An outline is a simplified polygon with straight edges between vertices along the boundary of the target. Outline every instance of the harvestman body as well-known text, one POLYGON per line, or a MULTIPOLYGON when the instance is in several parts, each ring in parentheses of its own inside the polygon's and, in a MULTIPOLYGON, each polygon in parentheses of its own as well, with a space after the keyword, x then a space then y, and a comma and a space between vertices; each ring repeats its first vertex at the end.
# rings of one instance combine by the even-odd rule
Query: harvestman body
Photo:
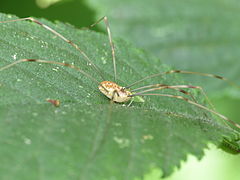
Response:
MULTIPOLYGON (((188 92, 182 89, 199 89, 208 101, 211 106, 212 106, 205 93, 200 86, 183 85, 177 85, 155 84, 149 85, 130 90, 130 86, 131 87, 147 79, 148 79, 174 73, 190 74, 194 74, 211 77, 223 80, 233 85, 236 85, 223 77, 211 74, 195 72, 176 70, 172 70, 165 72, 150 75, 131 84, 125 87, 120 86, 112 81, 106 81, 98 67, 94 64, 84 52, 74 43, 50 27, 33 18, 29 17, 28 18, 24 18, 4 21, 0 21, 0 23, 4 23, 28 20, 34 22, 63 40, 72 46, 81 53, 84 58, 84 60, 93 65, 92 68, 98 72, 103 81, 100 82, 90 75, 79 68, 70 64, 53 61, 44 60, 36 59, 21 59, 10 64, 0 68, 0 71, 7 69, 19 63, 26 62, 35 62, 53 64, 69 67, 78 71, 90 79, 97 83, 100 91, 113 102, 122 103, 130 101, 129 107, 132 102, 134 97, 147 96, 161 96, 173 98, 183 100, 189 103, 216 115, 240 129, 240 125, 212 109, 206 107, 202 105, 197 103, 193 96, 188 92), (163 89, 172 89, 189 96, 192 100, 182 96, 167 94, 152 93, 150 92, 163 89)), ((113 67, 114 73, 114 82, 117 78, 116 64, 115 51, 110 29, 107 17, 105 16, 90 26, 91 28, 103 20, 106 26, 107 32, 112 54, 113 67)), ((138 100, 143 102, 143 99, 138 100)))

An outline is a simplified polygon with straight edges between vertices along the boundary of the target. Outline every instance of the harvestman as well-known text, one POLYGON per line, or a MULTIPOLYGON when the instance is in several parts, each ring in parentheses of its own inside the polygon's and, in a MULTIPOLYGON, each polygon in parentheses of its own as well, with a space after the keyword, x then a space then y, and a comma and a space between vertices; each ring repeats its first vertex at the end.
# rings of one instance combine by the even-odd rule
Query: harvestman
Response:
MULTIPOLYGON (((159 84, 155 84, 144 86, 131 90, 129 88, 139 83, 144 81, 144 80, 169 74, 177 73, 188 74, 195 74, 220 79, 232 84, 230 81, 223 77, 211 74, 206 73, 194 72, 178 70, 172 70, 151 75, 137 81, 125 87, 120 86, 112 81, 106 81, 102 74, 100 70, 90 59, 85 52, 80 49, 79 46, 74 43, 50 27, 31 17, 16 19, 4 21, 0 21, 0 23, 6 23, 11 22, 24 21, 28 20, 37 24, 49 31, 69 44, 79 51, 84 58, 85 61, 91 64, 93 69, 99 74, 102 80, 101 82, 97 80, 89 74, 77 67, 67 63, 63 63, 54 61, 35 59, 21 59, 10 64, 0 68, 0 71, 2 71, 16 65, 16 64, 24 62, 33 62, 53 64, 64 66, 74 69, 78 71, 84 75, 98 84, 99 90, 113 102, 123 103, 126 102, 131 101, 128 106, 132 103, 133 97, 148 96, 163 96, 182 100, 214 114, 235 126, 240 129, 240 125, 214 110, 197 103, 193 96, 188 92, 182 89, 199 89, 208 101, 210 103, 204 91, 200 86, 182 85, 173 85, 159 84), (183 96, 167 94, 152 93, 150 92, 164 89, 172 89, 180 92, 192 98, 192 100, 183 96)), ((95 23, 90 26, 91 28, 102 21, 104 21, 106 28, 111 49, 113 65, 114 75, 114 82, 117 78, 117 70, 116 65, 115 50, 107 17, 105 15, 95 23)))

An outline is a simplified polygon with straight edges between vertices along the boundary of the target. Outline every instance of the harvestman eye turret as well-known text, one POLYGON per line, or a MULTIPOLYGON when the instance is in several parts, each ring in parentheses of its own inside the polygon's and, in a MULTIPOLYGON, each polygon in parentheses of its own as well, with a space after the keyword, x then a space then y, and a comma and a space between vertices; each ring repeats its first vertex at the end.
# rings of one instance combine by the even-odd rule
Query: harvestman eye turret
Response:
MULTIPOLYGON (((21 59, 10 64, 0 68, 0 71, 2 71, 23 62, 33 62, 53 64, 64 66, 74 69, 78 71, 93 81, 97 84, 100 91, 113 102, 124 103, 130 101, 129 107, 134 100, 135 102, 134 97, 139 97, 138 100, 140 102, 145 102, 140 96, 160 96, 178 99, 185 101, 188 103, 198 107, 214 114, 238 128, 240 128, 240 125, 231 120, 223 115, 215 111, 214 108, 211 109, 196 102, 196 101, 192 94, 182 89, 199 89, 202 94, 203 94, 210 104, 212 107, 212 105, 208 99, 206 94, 200 86, 182 85, 177 85, 155 84, 143 86, 132 90, 130 88, 148 79, 174 73, 189 74, 193 74, 215 78, 225 81, 233 85, 238 86, 225 78, 216 75, 204 73, 176 70, 172 70, 155 74, 150 75, 135 82, 125 87, 120 86, 112 81, 106 81, 100 70, 90 59, 85 52, 80 49, 79 46, 74 43, 67 38, 56 31, 50 27, 31 17, 27 18, 15 19, 12 20, 0 21, 0 23, 7 23, 20 21, 24 21, 28 20, 39 25, 48 31, 52 33, 67 43, 72 46, 82 55, 84 60, 92 65, 91 67, 100 75, 101 81, 99 81, 84 71, 80 68, 67 63, 63 63, 55 61, 44 60, 36 59, 21 59), (180 92, 189 97, 187 98, 183 96, 167 94, 153 93, 151 92, 165 89, 172 89, 180 92)), ((102 21, 105 23, 109 41, 111 49, 113 66, 114 77, 114 81, 118 80, 117 79, 117 70, 116 65, 115 50, 107 17, 105 16, 90 26, 91 28, 102 21)))

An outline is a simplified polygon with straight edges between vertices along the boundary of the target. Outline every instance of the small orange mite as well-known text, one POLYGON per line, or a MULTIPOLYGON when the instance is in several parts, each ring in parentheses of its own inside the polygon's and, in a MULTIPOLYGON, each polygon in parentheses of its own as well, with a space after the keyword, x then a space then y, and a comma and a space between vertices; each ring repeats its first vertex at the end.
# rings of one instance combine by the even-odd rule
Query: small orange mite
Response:
POLYGON ((60 105, 60 101, 58 100, 47 99, 46 101, 52 104, 56 107, 59 107, 60 105))

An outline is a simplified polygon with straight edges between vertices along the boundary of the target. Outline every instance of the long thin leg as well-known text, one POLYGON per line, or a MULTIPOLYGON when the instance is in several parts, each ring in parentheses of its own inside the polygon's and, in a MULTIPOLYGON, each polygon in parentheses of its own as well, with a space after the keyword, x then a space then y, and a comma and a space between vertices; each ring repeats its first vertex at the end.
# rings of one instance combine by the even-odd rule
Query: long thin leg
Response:
POLYGON ((108 20, 109 19, 105 16, 101 18, 98 21, 88 27, 91 28, 98 24, 102 21, 104 21, 108 35, 108 37, 111 49, 112 55, 113 66, 114 72, 114 79, 116 82, 117 76, 116 64, 115 49, 114 44, 112 38, 111 32, 110 30, 110 26, 108 20))
MULTIPOLYGON (((154 85, 150 85, 144 86, 131 90, 131 92, 138 93, 137 91, 141 90, 145 89, 149 90, 148 89, 150 90, 150 88, 154 89, 152 90, 151 91, 165 89, 173 89, 178 91, 189 96, 195 101, 196 101, 193 95, 190 93, 182 89, 176 88, 175 87, 169 88, 169 85, 163 84, 152 84, 154 85), (160 86, 160 89, 159 88, 160 86)), ((143 91, 139 91, 141 92, 143 91)))
POLYGON ((223 115, 217 112, 202 105, 194 102, 182 96, 179 96, 167 94, 157 94, 153 93, 149 94, 135 93, 137 94, 130 95, 130 97, 137 96, 163 96, 167 97, 174 98, 186 101, 187 102, 198 107, 214 114, 221 118, 230 123, 236 127, 240 129, 240 125, 231 120, 223 115))
POLYGON ((28 18, 14 19, 15 20, 0 21, 0 23, 6 23, 11 22, 24 21, 29 20, 39 25, 45 29, 49 31, 63 40, 72 46, 80 52, 84 58, 84 60, 93 65, 93 67, 99 74, 104 81, 105 79, 102 74, 100 70, 89 58, 84 51, 83 51, 74 43, 56 31, 54 30, 50 27, 31 17, 26 17, 28 18))
MULTIPOLYGON (((175 86, 171 86, 164 84, 152 84, 154 85, 149 85, 134 89, 135 90, 130 90, 133 92, 140 93, 142 92, 135 92, 139 90, 146 89, 147 89, 147 91, 147 92, 150 91, 165 89, 171 89, 176 90, 190 97, 191 97, 192 100, 196 103, 197 103, 197 101, 193 95, 187 91, 183 90, 184 89, 177 88, 176 84, 175 86), (148 89, 146 88, 151 88, 153 89, 148 89)), ((211 108, 215 110, 215 108, 201 87, 199 87, 202 93, 205 97, 207 101, 211 107, 211 108)), ((198 86, 190 86, 184 87, 187 85, 180 85, 180 87, 189 88, 198 88, 198 86)), ((204 114, 206 115, 205 112, 204 114)), ((224 122, 225 124, 225 121, 224 122)))
MULTIPOLYGON (((214 105, 213 105, 208 97, 202 87, 198 86, 186 85, 173 85, 171 86, 163 84, 156 84, 152 85, 149 85, 145 86, 132 90, 133 91, 149 88, 151 89, 144 90, 139 92, 136 92, 140 94, 153 91, 157 90, 168 89, 173 89, 185 94, 191 97, 194 102, 197 103, 197 102, 193 95, 190 93, 182 89, 179 88, 188 88, 199 89, 200 91, 204 96, 208 103, 215 112, 215 108, 214 105), (154 88, 151 88, 152 87, 154 88)), ((224 122, 225 124, 225 121, 224 122)))
POLYGON ((133 100, 131 100, 129 104, 128 103, 127 107, 131 107, 130 106, 133 102, 133 100))
POLYGON ((54 64, 68 67, 74 69, 78 71, 95 82, 98 84, 100 84, 100 82, 98 81, 89 74, 85 72, 79 68, 70 64, 66 63, 57 62, 55 61, 51 61, 36 59, 21 59, 19 60, 7 65, 0 68, 0 71, 2 71, 16 65, 17 64, 24 62, 34 62, 43 63, 54 64))
POLYGON ((240 86, 239 86, 227 79, 223 77, 217 75, 205 73, 197 72, 186 71, 178 70, 172 70, 164 72, 161 73, 153 74, 149 76, 146 76, 146 77, 139 80, 125 87, 128 88, 129 88, 147 79, 153 78, 155 77, 162 76, 168 74, 178 73, 183 74, 194 74, 204 76, 220 79, 225 81, 231 85, 235 86, 239 88, 240 88, 240 86))
POLYGON ((168 89, 174 89, 191 97, 194 101, 195 103, 196 101, 192 94, 188 92, 181 89, 179 88, 195 89, 199 89, 200 91, 204 96, 208 103, 211 107, 211 108, 215 110, 214 106, 213 105, 210 100, 201 86, 184 85, 173 85, 169 86, 171 85, 159 84, 155 84, 153 85, 149 85, 138 88, 132 90, 132 92, 135 92, 139 90, 146 89, 148 89, 146 90, 144 90, 137 93, 144 93, 153 91, 157 90, 168 89), (151 88, 149 89, 146 88, 151 88))

